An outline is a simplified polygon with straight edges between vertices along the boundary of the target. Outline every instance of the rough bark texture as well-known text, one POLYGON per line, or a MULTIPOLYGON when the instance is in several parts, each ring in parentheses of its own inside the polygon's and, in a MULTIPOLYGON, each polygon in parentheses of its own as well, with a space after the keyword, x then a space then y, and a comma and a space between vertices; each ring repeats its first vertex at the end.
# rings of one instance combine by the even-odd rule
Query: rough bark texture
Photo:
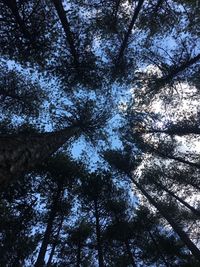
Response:
POLYGON ((70 127, 63 130, 57 132, 37 134, 33 135, 28 134, 10 135, 4 136, 6 135, 0 135, 0 184, 8 181, 13 178, 15 179, 23 173, 27 171, 32 170, 39 162, 41 162, 48 157, 64 144, 67 140, 73 136, 78 132, 78 128, 74 127, 70 127))

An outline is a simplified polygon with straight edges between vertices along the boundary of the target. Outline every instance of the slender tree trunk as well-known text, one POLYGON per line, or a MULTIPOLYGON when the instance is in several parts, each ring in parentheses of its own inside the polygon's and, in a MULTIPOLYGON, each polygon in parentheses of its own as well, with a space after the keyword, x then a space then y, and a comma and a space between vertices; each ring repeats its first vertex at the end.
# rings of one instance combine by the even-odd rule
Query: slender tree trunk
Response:
POLYGON ((159 150, 158 150, 151 146, 147 144, 148 148, 147 149, 151 154, 152 152, 163 158, 169 159, 172 160, 185 164, 189 166, 194 167, 198 169, 200 169, 200 164, 198 163, 192 162, 188 160, 175 156, 167 154, 159 150))
POLYGON ((65 32, 68 43, 70 48, 71 53, 72 57, 73 55, 74 63, 77 69, 79 68, 79 59, 78 54, 76 50, 75 45, 73 34, 70 28, 70 26, 68 20, 66 16, 66 13, 62 4, 62 1, 60 0, 52 0, 56 10, 59 18, 61 22, 63 28, 65 32))
POLYGON ((153 129, 145 131, 144 130, 144 134, 155 133, 161 133, 173 136, 174 135, 182 136, 187 135, 200 135, 200 128, 196 127, 183 127, 185 128, 181 127, 175 126, 175 129, 168 129, 164 130, 158 129, 153 129))
MULTIPOLYGON (((199 190, 200 190, 200 186, 199 188, 198 185, 194 184, 193 182, 189 181, 188 180, 184 178, 184 177, 183 175, 179 181, 179 179, 176 179, 176 181, 180 182, 181 179, 181 183, 182 181, 186 183, 188 184, 186 185, 191 185, 194 189, 199 190)), ((174 181, 174 178, 173 178, 169 176, 167 176, 167 178, 173 181, 174 181)))
POLYGON ((4 4, 7 5, 7 6, 11 11, 14 17, 16 22, 20 28, 21 31, 26 39, 29 39, 32 43, 33 39, 32 36, 27 29, 27 28, 23 20, 20 15, 17 7, 17 3, 16 0, 3 0, 4 4))
POLYGON ((163 209, 160 205, 160 204, 155 201, 140 184, 141 183, 136 182, 131 176, 131 180, 136 186, 144 195, 153 206, 155 207, 171 226, 173 229, 179 236, 182 241, 188 248, 192 253, 196 259, 200 262, 200 251, 190 239, 186 233, 184 231, 181 226, 179 226, 175 220, 166 212, 163 209))
POLYGON ((51 267, 52 260, 54 255, 55 250, 59 237, 61 229, 63 224, 64 218, 63 214, 61 217, 61 219, 60 224, 59 224, 56 236, 52 246, 51 251, 46 267, 51 267))
POLYGON ((45 263, 45 256, 49 242, 51 237, 53 225, 54 220, 56 215, 57 215, 58 205, 60 200, 61 192, 61 187, 59 186, 55 195, 53 198, 51 209, 47 223, 46 228, 44 235, 39 253, 35 264, 35 267, 43 267, 45 263))
POLYGON ((117 67, 121 60, 123 56, 125 50, 127 46, 129 37, 130 37, 133 27, 137 19, 142 8, 143 4, 145 0, 138 0, 138 3, 136 7, 130 24, 127 32, 125 35, 124 39, 121 45, 117 59, 116 67, 117 67))
POLYGON ((57 132, 37 134, 33 135, 28 134, 8 135, 0 135, 0 184, 8 181, 13 178, 17 179, 20 175, 27 171, 34 169, 37 164, 40 163, 47 158, 57 150, 69 139, 74 136, 78 133, 78 127, 69 127, 65 129, 57 132))
POLYGON ((127 241, 126 239, 125 244, 127 251, 127 253, 131 262, 132 266, 133 267, 137 267, 137 266, 134 259, 133 255, 131 251, 130 245, 128 239, 127 241))
POLYGON ((164 264, 165 264, 166 267, 171 267, 170 263, 169 265, 164 256, 165 255, 163 255, 161 250, 160 249, 160 248, 155 239, 150 231, 148 231, 149 235, 151 239, 154 244, 155 248, 156 248, 158 253, 162 259, 164 264))
POLYGON ((97 245, 98 255, 99 267, 104 267, 103 255, 102 248, 101 234, 99 217, 99 213, 97 201, 94 201, 95 215, 96 225, 96 229, 97 245))
POLYGON ((80 242, 79 242, 77 250, 77 260, 76 267, 81 267, 81 246, 80 242))
POLYGON ((176 76, 180 73, 188 68, 199 61, 200 59, 200 54, 198 54, 198 55, 185 62, 178 66, 172 67, 168 74, 164 76, 159 79, 161 82, 166 83, 170 81, 176 76))
POLYGON ((181 203, 189 209, 190 209, 190 211, 194 213, 196 216, 200 216, 200 212, 196 209, 190 205, 182 199, 176 195, 171 191, 164 186, 160 183, 156 182, 153 178, 153 181, 155 184, 156 185, 166 192, 171 196, 178 200, 181 203))

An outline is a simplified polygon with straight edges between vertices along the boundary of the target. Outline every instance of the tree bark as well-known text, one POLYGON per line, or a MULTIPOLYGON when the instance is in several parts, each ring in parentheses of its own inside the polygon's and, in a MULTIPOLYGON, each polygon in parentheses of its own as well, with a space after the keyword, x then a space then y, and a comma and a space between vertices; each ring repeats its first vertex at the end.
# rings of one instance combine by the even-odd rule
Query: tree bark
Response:
POLYGON ((79 59, 78 54, 75 47, 73 34, 70 28, 70 26, 68 20, 66 16, 66 13, 62 4, 62 1, 60 0, 52 0, 56 10, 59 18, 61 22, 63 28, 65 32, 68 43, 70 48, 71 54, 74 60, 74 63, 77 69, 79 68, 79 59))
POLYGON ((142 186, 131 177, 130 177, 132 182, 136 185, 136 186, 143 194, 148 200, 160 213, 166 220, 172 228, 179 236, 181 240, 188 248, 197 260, 200 262, 200 251, 190 239, 186 233, 184 231, 181 226, 179 226, 175 220, 166 212, 163 209, 160 205, 160 204, 155 201, 142 186))
POLYGON ((15 176, 15 179, 25 172, 31 170, 33 170, 38 163, 41 162, 52 154, 57 150, 69 139, 74 136, 78 133, 78 127, 69 127, 60 131, 49 133, 44 133, 32 135, 28 134, 8 135, 0 135, 0 183, 7 182, 15 176))
POLYGON ((116 67, 117 67, 121 60, 123 56, 125 50, 127 46, 129 37, 130 37, 133 27, 138 17, 143 5, 144 1, 145 0, 139 0, 134 12, 132 19, 127 32, 125 35, 124 39, 121 45, 117 59, 116 67))
POLYGON ((99 267, 104 267, 103 255, 102 248, 101 234, 99 217, 99 213, 97 201, 95 199, 94 203, 95 215, 96 225, 96 229, 97 245, 98 255, 99 267))
POLYGON ((46 229, 44 235, 41 247, 35 264, 35 267, 43 267, 45 263, 45 256, 50 239, 52 233, 53 223, 55 218, 57 214, 58 209, 58 205, 60 200, 62 190, 61 186, 59 186, 55 195, 53 198, 53 199, 49 216, 47 223, 46 229))

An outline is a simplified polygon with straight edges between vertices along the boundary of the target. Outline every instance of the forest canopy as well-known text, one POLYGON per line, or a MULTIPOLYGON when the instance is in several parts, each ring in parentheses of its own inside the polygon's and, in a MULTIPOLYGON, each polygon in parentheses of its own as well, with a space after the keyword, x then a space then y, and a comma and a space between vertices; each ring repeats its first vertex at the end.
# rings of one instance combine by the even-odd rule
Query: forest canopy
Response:
POLYGON ((200 267, 200 103, 200 2, 195 0, 53 0, 0 0, 0 68, 0 260, 0 266, 4 267, 75 267, 137 267, 141 266, 188 267, 200 267))

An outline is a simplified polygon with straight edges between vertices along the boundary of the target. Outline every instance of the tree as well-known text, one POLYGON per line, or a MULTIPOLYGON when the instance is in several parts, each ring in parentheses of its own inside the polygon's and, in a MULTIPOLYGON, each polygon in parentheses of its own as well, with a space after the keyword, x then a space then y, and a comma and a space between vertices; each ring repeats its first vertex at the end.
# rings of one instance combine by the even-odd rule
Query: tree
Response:
MULTIPOLYGON (((170 225, 174 231, 178 234, 183 243, 188 247, 197 260, 199 260, 200 253, 198 248, 195 245, 190 239, 187 234, 182 228, 180 224, 173 219, 173 217, 168 214, 162 206, 162 203, 154 199, 140 182, 137 181, 130 171, 131 166, 131 162, 127 163, 125 159, 123 158, 123 154, 120 156, 119 154, 111 156, 113 152, 109 152, 105 154, 106 159, 110 162, 110 164, 114 165, 115 167, 120 169, 120 165, 124 167, 120 170, 124 171, 124 168, 125 168, 125 172, 129 177, 129 178, 132 182, 142 193, 147 199, 159 212, 166 220, 170 225), (128 164, 128 168, 125 167, 123 163, 125 162, 127 167, 128 164), (118 162, 121 160, 123 162, 118 162)), ((135 166, 131 168, 133 168, 136 166, 132 165, 135 166)))
POLYGON ((48 255, 47 266, 83 265, 88 266, 97 264, 101 266, 148 265, 180 266, 195 265, 200 256, 198 226, 199 211, 198 202, 195 198, 200 188, 199 177, 199 84, 199 64, 200 60, 199 47, 199 1, 127 0, 71 0, 36 0, 0 0, 0 7, 0 54, 1 77, 0 88, 0 179, 2 197, 2 230, 3 234, 1 242, 3 255, 2 264, 17 265, 43 265, 48 255), (75 164, 74 160, 59 154, 58 150, 66 154, 71 151, 73 156, 81 158, 81 164, 75 164), (17 219, 21 219, 15 230, 10 228, 6 222, 16 225, 17 219), (115 153, 109 153, 115 146, 120 147, 115 153), (102 153, 113 167, 101 158, 102 153), (86 230, 88 222, 91 227, 91 234, 86 230), (124 187, 124 193, 120 195, 119 187, 124 187), (126 200, 128 193, 135 197, 126 200), (99 161, 92 165, 97 155, 99 161), (140 211, 144 205, 148 211, 140 211), (21 249, 23 241, 27 247, 21 249), (129 208, 134 201, 134 209, 129 208))
MULTIPOLYGON (((62 226, 63 222, 69 215, 71 207, 72 199, 69 192, 75 181, 77 173, 75 173, 75 169, 82 167, 71 160, 71 159, 62 154, 58 154, 53 158, 52 158, 38 168, 43 174, 47 174, 46 180, 48 180, 50 184, 49 188, 44 188, 49 191, 48 194, 48 209, 46 221, 46 227, 39 252, 35 264, 36 267, 44 266, 45 261, 45 257, 47 250, 48 245, 50 244, 55 226, 55 221, 58 220, 58 230, 56 234, 56 239, 58 239, 62 226), (68 193, 68 197, 64 196, 68 193)), ((48 264, 50 265, 55 249, 56 244, 56 240, 55 240, 52 246, 52 249, 49 257, 48 264)))
POLYGON ((99 267, 103 267, 105 263, 104 264, 103 247, 102 235, 101 222, 101 216, 103 208, 103 203, 105 198, 108 198, 112 191, 112 184, 111 177, 109 173, 104 172, 104 173, 97 174, 99 173, 86 174, 81 181, 82 183, 79 189, 78 194, 79 194, 81 198, 80 200, 86 205, 89 210, 91 210, 95 219, 95 227, 96 237, 98 256, 98 261, 99 267))

